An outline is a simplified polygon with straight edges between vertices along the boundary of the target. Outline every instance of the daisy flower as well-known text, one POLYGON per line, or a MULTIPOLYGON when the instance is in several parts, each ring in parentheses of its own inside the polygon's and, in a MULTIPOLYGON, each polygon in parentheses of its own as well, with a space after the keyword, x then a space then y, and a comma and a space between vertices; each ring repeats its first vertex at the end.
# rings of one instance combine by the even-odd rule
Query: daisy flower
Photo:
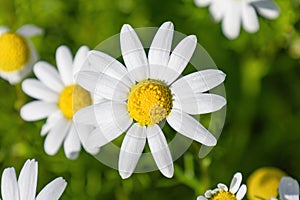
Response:
POLYGON ((228 188, 225 184, 221 183, 218 184, 216 188, 212 190, 208 190, 205 192, 205 196, 198 196, 197 200, 242 200, 245 195, 247 191, 247 188, 245 184, 241 185, 242 179, 242 174, 238 172, 233 176, 233 177, 230 184, 229 191, 228 188))
POLYGON ((2 175, 1 186, 2 199, 5 200, 34 200, 32 199, 39 200, 56 200, 60 198, 65 189, 67 184, 65 180, 60 177, 55 179, 44 187, 36 197, 37 178, 38 174, 38 163, 33 159, 31 160, 27 160, 21 170, 18 180, 17 181, 15 169, 13 167, 5 169, 2 175))
POLYGON ((254 33, 258 31, 259 27, 259 23, 257 13, 262 16, 268 19, 274 19, 278 17, 280 11, 276 3, 272 0, 194 0, 196 5, 200 7, 209 6, 209 10, 213 18, 217 22, 222 21, 222 30, 224 35, 229 39, 234 39, 238 37, 240 32, 240 28, 241 24, 246 31, 250 33, 254 33))
POLYGON ((32 43, 27 39, 30 37, 42 34, 42 30, 36 26, 27 24, 21 27, 14 33, 10 31, 7 27, 2 26, 0 29, 0 77, 6 80, 11 84, 16 84, 22 80, 26 76, 31 72, 33 64, 38 60, 38 55, 32 43))
MULTIPOLYGON (((44 61, 40 61, 35 64, 33 71, 38 79, 26 79, 22 84, 22 88, 25 93, 37 100, 31 102, 23 106, 20 111, 20 114, 23 119, 27 121, 34 121, 47 118, 46 123, 42 126, 41 135, 44 136, 47 134, 44 144, 45 152, 50 155, 56 154, 63 142, 66 157, 70 159, 76 159, 81 149, 81 142, 85 148, 84 142, 86 135, 83 135, 89 131, 85 127, 80 136, 78 135, 72 122, 73 115, 78 110, 93 103, 92 102, 91 94, 75 83, 74 75, 80 68, 86 57, 89 48, 85 46, 80 47, 73 61, 71 50, 65 46, 60 46, 56 52, 56 60, 58 71, 55 67, 44 61)), ((85 149, 89 151, 93 150, 85 149)))
MULTIPOLYGON (((279 194, 280 200, 299 200, 299 186, 298 181, 290 177, 284 176, 286 177, 282 177, 279 184, 279 194)), ((278 200, 275 198, 270 198, 270 200, 278 200)))
POLYGON ((87 61, 78 75, 78 83, 89 91, 105 98, 103 102, 85 108, 77 112, 74 118, 76 124, 92 124, 97 127, 89 136, 86 143, 92 148, 100 147, 110 142, 126 131, 126 134, 122 142, 118 163, 118 169, 122 178, 128 178, 133 173, 147 141, 156 165, 163 175, 167 177, 172 177, 174 172, 172 159, 166 138, 160 126, 165 119, 173 129, 185 136, 208 146, 216 146, 216 138, 202 125, 190 115, 209 113, 219 110, 227 103, 224 97, 215 94, 203 93, 222 83, 225 78, 225 74, 218 70, 209 69, 193 73, 180 78, 181 73, 186 67, 196 48, 197 40, 194 35, 187 36, 180 42, 170 54, 174 29, 172 22, 166 22, 159 29, 154 37, 147 57, 141 42, 133 28, 127 24, 123 25, 120 35, 120 45, 125 66, 114 58, 100 51, 91 51, 87 57, 87 61))

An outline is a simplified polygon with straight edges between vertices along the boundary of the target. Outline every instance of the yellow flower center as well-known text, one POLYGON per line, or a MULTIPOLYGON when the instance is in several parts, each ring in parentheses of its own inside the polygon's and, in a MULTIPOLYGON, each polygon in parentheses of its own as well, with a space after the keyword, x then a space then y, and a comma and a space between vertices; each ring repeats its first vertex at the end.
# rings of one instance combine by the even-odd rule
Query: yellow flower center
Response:
POLYGON ((8 32, 1 35, 0 36, 0 70, 4 71, 5 72, 10 72, 18 70, 22 68, 28 61, 30 56, 30 52, 29 47, 25 39, 21 36, 17 34, 8 32))
POLYGON ((167 85, 162 82, 157 80, 150 79, 148 80, 143 80, 132 86, 128 96, 127 108, 131 118, 138 122, 141 126, 149 125, 153 125, 160 122, 167 117, 170 112, 172 108, 172 97, 171 90, 167 86, 167 85))
POLYGON ((237 200, 236 196, 232 193, 230 192, 225 191, 221 191, 219 192, 218 192, 211 197, 211 200, 237 200))
POLYGON ((92 101, 91 98, 90 93, 78 85, 74 84, 76 85, 71 85, 64 88, 59 97, 58 105, 60 109, 64 116, 68 119, 72 119, 73 115, 79 110, 87 106, 91 105, 92 101))

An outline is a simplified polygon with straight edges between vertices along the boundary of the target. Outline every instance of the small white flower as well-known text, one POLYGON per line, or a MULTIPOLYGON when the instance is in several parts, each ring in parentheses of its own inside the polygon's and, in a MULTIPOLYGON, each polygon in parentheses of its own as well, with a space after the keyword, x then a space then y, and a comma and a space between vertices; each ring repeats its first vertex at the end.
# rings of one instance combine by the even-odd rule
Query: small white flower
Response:
MULTIPOLYGON (((74 78, 74 74, 78 71, 85 60, 89 48, 85 46, 80 47, 73 61, 71 50, 65 46, 60 46, 56 52, 56 60, 58 71, 52 66, 46 62, 40 61, 35 64, 33 69, 35 74, 38 79, 26 79, 22 84, 22 88, 25 93, 38 100, 29 103, 23 106, 20 111, 20 114, 23 119, 27 121, 34 121, 46 118, 48 119, 42 128, 41 133, 42 137, 47 134, 44 144, 45 152, 50 155, 55 155, 63 142, 64 144, 64 148, 67 158, 72 159, 76 159, 81 149, 81 144, 85 147, 84 143, 88 133, 91 131, 91 127, 82 127, 81 134, 79 136, 72 122, 73 115, 76 111, 92 103, 92 99, 89 92, 77 85, 74 78)), ((91 153, 95 153, 95 151, 89 149, 85 149, 91 153)))
MULTIPOLYGON (((280 200, 299 200, 299 186, 298 181, 290 177, 282 177, 279 184, 279 194, 280 200)), ((276 198, 272 198, 269 200, 277 200, 276 198)))
POLYGON ((42 30, 36 26, 27 24, 21 27, 14 33, 10 31, 7 27, 1 26, 0 29, 0 77, 6 80, 11 84, 16 84, 22 80, 26 76, 30 73, 34 64, 38 59, 38 55, 32 43, 27 39, 30 37, 42 34, 42 30))
POLYGON ((200 7, 209 6, 209 10, 214 20, 218 22, 222 21, 222 30, 225 36, 230 39, 234 39, 238 37, 240 32, 240 28, 241 24, 246 31, 250 33, 254 33, 258 31, 259 27, 258 16, 257 18, 257 13, 264 17, 268 19, 274 19, 278 17, 279 13, 279 8, 273 0, 194 0, 196 5, 200 7))
POLYGON ((198 195, 197 200, 221 200, 219 199, 226 200, 239 200, 243 199, 247 191, 247 188, 245 184, 241 185, 242 179, 242 174, 238 172, 232 177, 231 183, 228 191, 228 187, 225 184, 221 183, 218 184, 216 188, 212 190, 208 190, 205 192, 205 196, 199 196, 198 195))
POLYGON ((74 117, 75 123, 81 124, 92 124, 97 127, 89 136, 87 144, 92 148, 103 146, 126 132, 121 147, 118 164, 119 172, 122 178, 128 178, 133 172, 144 149, 147 140, 153 157, 159 170, 167 177, 172 177, 174 171, 173 162, 166 138, 159 124, 165 119, 172 128, 185 136, 208 146, 215 146, 216 138, 202 125, 190 115, 209 113, 219 110, 226 104, 226 99, 216 94, 204 93, 222 83, 225 78, 225 74, 219 70, 205 70, 193 73, 180 78, 179 77, 187 65, 194 52, 197 42, 196 36, 192 35, 185 38, 179 43, 171 53, 171 48, 174 30, 172 22, 166 22, 159 29, 154 37, 147 56, 139 38, 133 28, 129 25, 123 25, 120 36, 121 50, 125 66, 114 58, 104 53, 97 51, 93 51, 88 55, 86 64, 78 75, 78 83, 89 91, 105 98, 104 102, 79 110, 74 117))
POLYGON ((56 200, 60 198, 65 189, 67 184, 65 180, 60 177, 55 179, 44 187, 36 197, 36 192, 38 172, 38 163, 34 160, 27 160, 24 165, 20 173, 18 180, 16 176, 15 169, 11 167, 5 169, 2 175, 1 186, 1 192, 3 200, 56 200))

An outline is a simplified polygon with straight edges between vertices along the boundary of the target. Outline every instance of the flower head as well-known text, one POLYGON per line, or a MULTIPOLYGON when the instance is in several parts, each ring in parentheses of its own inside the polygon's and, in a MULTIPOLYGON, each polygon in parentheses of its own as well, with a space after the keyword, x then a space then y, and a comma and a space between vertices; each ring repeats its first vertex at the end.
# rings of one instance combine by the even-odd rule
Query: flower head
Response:
POLYGON ((247 191, 247 188, 245 184, 241 185, 242 179, 242 174, 238 172, 232 177, 231 183, 228 191, 228 187, 225 184, 221 183, 218 184, 216 188, 212 190, 208 190, 205 192, 205 196, 198 196, 197 200, 242 200, 245 195, 247 191))
MULTIPOLYGON (((93 100, 90 94, 76 83, 74 75, 80 68, 86 57, 88 51, 90 50, 85 46, 80 47, 73 61, 71 51, 65 46, 60 46, 56 52, 56 60, 58 71, 52 66, 46 62, 40 61, 34 65, 34 72, 38 79, 26 79, 22 84, 22 88, 25 93, 38 100, 29 103, 23 106, 20 111, 20 114, 23 119, 27 121, 34 121, 46 118, 48 119, 42 128, 41 133, 42 137, 47 134, 44 145, 46 153, 53 156, 58 150, 62 143, 64 144, 64 148, 67 158, 72 159, 77 158, 81 148, 81 143, 85 147, 84 143, 87 133, 91 131, 91 127, 82 127, 81 135, 78 135, 72 121, 73 116, 78 110, 91 104, 93 100)), ((88 149, 87 149, 87 151, 93 151, 88 149)))
POLYGON ((60 177, 55 179, 48 184, 42 189, 36 197, 37 180, 38 172, 38 163, 33 159, 31 160, 27 160, 24 165, 20 173, 18 180, 16 176, 15 169, 11 167, 5 169, 2 175, 1 186, 1 192, 3 200, 23 200, 27 199, 46 200, 55 200, 59 199, 65 189, 67 184, 65 180, 60 177))
POLYGON ((204 70, 179 77, 189 62, 196 48, 197 40, 194 35, 185 37, 175 48, 171 54, 171 48, 174 29, 172 22, 166 22, 159 29, 153 39, 147 56, 141 42, 133 28, 127 24, 123 25, 120 36, 121 50, 125 66, 114 58, 100 51, 91 51, 83 68, 78 75, 78 83, 87 90, 104 98, 103 102, 84 108, 76 113, 74 119, 76 124, 91 124, 97 127, 89 137, 87 143, 92 149, 105 145, 126 132, 121 147, 118 164, 119 172, 122 178, 128 178, 133 172, 144 149, 147 140, 150 149, 155 162, 160 171, 167 177, 173 177, 173 162, 166 138, 160 126, 161 122, 166 120, 173 129, 185 136, 208 146, 215 146, 216 138, 202 125, 190 115, 209 113, 219 110, 226 104, 225 97, 206 92, 220 84, 225 80, 225 74, 218 70, 204 70))
POLYGON ((15 32, 11 32, 7 27, 0 27, 0 77, 6 80, 11 84, 15 84, 19 82, 26 76, 31 72, 33 64, 38 60, 38 55, 32 43, 27 39, 33 36, 42 34, 42 30, 34 25, 24 25, 15 32))
POLYGON ((246 31, 250 33, 254 33, 258 31, 259 27, 258 16, 257 18, 257 13, 264 17, 268 19, 274 19, 278 17, 279 13, 279 9, 273 0, 194 0, 196 5, 201 7, 205 6, 209 6, 210 12, 214 20, 218 22, 222 20, 222 29, 223 33, 226 37, 230 39, 234 39, 238 37, 240 32, 240 28, 241 24, 246 31))

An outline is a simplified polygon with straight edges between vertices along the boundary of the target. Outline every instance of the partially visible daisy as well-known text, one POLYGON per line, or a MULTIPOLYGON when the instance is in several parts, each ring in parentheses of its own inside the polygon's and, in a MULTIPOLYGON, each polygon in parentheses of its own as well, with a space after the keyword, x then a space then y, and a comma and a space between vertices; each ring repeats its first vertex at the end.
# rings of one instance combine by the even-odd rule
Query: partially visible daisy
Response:
POLYGON ((221 96, 206 92, 224 82, 225 75, 222 71, 214 69, 203 70, 179 77, 186 67, 196 48, 197 40, 194 35, 187 36, 179 43, 171 53, 171 48, 174 30, 172 22, 166 22, 159 29, 154 37, 147 56, 139 38, 133 28, 127 24, 123 25, 120 36, 121 50, 125 65, 114 58, 102 52, 96 51, 91 51, 83 68, 78 75, 78 83, 92 93, 97 94, 105 99, 102 103, 89 106, 77 112, 74 118, 76 124, 91 124, 97 127, 89 136, 87 144, 92 148, 100 147, 110 142, 126 131, 126 135, 123 140, 119 156, 118 169, 122 178, 129 178, 134 170, 144 149, 147 140, 151 153, 160 172, 167 177, 172 177, 174 171, 172 158, 166 138, 159 124, 166 120, 171 127, 183 135, 205 145, 210 146, 216 145, 216 138, 198 121, 192 115, 210 113, 221 109, 226 103, 226 99, 221 96))
POLYGON ((247 191, 247 188, 245 184, 241 185, 242 181, 242 174, 239 172, 237 172, 233 177, 231 181, 229 189, 228 188, 225 184, 221 183, 218 184, 216 188, 212 190, 208 190, 205 192, 205 196, 198 196, 197 200, 239 200, 243 199, 247 191))
POLYGON ((89 48, 85 46, 80 47, 74 59, 72 58, 72 54, 68 47, 64 46, 60 46, 56 52, 56 62, 58 70, 53 66, 46 62, 40 61, 34 65, 34 73, 38 79, 26 79, 22 84, 22 88, 25 93, 37 100, 31 102, 23 106, 20 111, 20 114, 23 119, 27 121, 34 121, 46 118, 48 119, 42 128, 41 133, 42 137, 47 134, 44 144, 44 148, 47 154, 52 155, 56 154, 63 142, 66 157, 70 159, 76 159, 81 149, 81 143, 84 147, 84 143, 88 127, 81 131, 80 139, 72 122, 72 119, 75 112, 84 107, 92 104, 92 99, 90 93, 85 90, 76 83, 74 77, 75 73, 80 70, 82 64, 86 58, 89 48))
POLYGON ((38 172, 38 163, 33 159, 31 160, 27 160, 24 165, 20 172, 18 180, 17 179, 15 170, 13 167, 5 169, 2 175, 1 186, 1 192, 3 200, 56 200, 60 198, 65 189, 67 184, 65 180, 60 177, 55 179, 48 184, 42 189, 36 197, 37 182, 38 172))
MULTIPOLYGON (((299 200, 299 183, 294 179, 290 177, 284 176, 286 177, 282 177, 279 184, 279 194, 280 200, 299 200)), ((277 200, 276 198, 272 198, 269 200, 277 200)))
POLYGON ((11 84, 15 84, 19 82, 26 76, 30 73, 34 64, 38 59, 38 55, 32 43, 27 39, 30 37, 42 34, 42 30, 36 26, 27 24, 19 28, 15 33, 10 31, 7 27, 1 26, 0 29, 0 77, 6 80, 11 84))
POLYGON ((259 23, 257 13, 264 17, 268 19, 274 19, 278 17, 280 11, 276 3, 272 0, 194 0, 196 5, 200 7, 209 6, 209 10, 213 18, 217 22, 222 21, 222 30, 224 35, 229 39, 234 39, 238 37, 240 32, 240 28, 241 24, 246 31, 250 33, 254 33, 258 31, 259 27, 259 23))

